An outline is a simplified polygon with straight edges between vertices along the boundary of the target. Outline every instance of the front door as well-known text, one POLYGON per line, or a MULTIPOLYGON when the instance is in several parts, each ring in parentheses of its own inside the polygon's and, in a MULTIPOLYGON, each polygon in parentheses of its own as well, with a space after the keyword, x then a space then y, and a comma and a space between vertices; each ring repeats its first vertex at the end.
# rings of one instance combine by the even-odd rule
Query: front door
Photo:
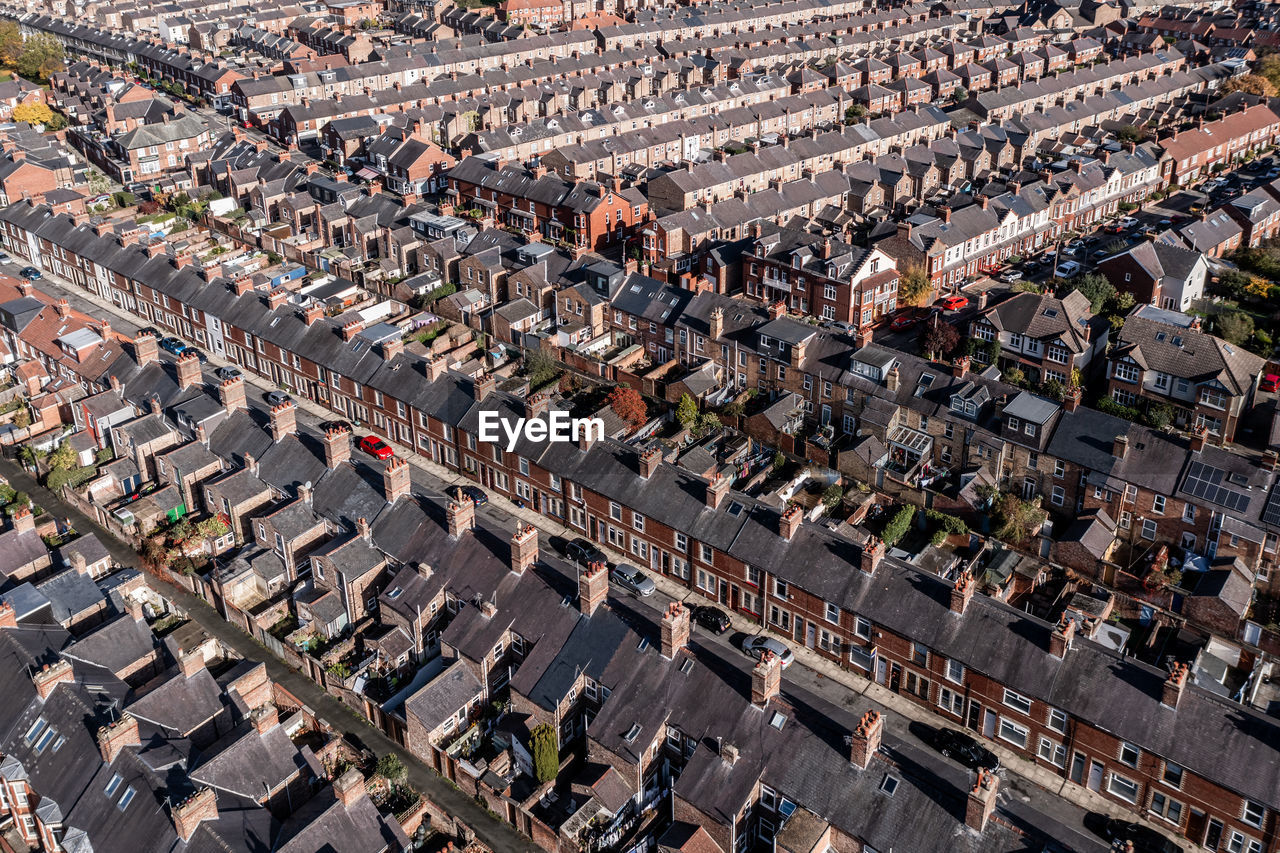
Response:
POLYGON ((1086 757, 1083 753, 1075 752, 1073 758, 1069 777, 1072 782, 1078 785, 1083 785, 1085 768, 1087 763, 1086 757))
POLYGON ((1201 843, 1204 839, 1207 826, 1207 817, 1206 813, 1198 809, 1192 808, 1188 822, 1186 832, 1186 836, 1192 841, 1196 843, 1201 843))
POLYGON ((969 706, 966 726, 975 732, 980 730, 983 710, 981 704, 971 701, 969 706))
POLYGON ((891 665, 889 680, 889 689, 896 693, 900 690, 902 672, 901 667, 895 663, 891 665))
POLYGON ((988 738, 994 738, 996 729, 997 715, 994 711, 988 709, 985 712, 983 731, 984 736, 988 738))
POLYGON ((875 681, 879 684, 883 685, 886 683, 887 665, 887 661, 881 657, 877 657, 876 662, 875 681))
POLYGON ((1091 763, 1087 787, 1091 790, 1096 792, 1100 790, 1102 782, 1104 767, 1102 763, 1094 759, 1091 763))

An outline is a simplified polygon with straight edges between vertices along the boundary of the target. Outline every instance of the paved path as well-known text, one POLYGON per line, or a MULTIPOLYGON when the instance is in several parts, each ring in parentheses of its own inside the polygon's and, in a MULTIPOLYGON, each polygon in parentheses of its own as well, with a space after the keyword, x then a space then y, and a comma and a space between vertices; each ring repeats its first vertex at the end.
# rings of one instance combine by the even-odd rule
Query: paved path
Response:
MULTIPOLYGON (((305 703, 321 718, 339 732, 355 736, 378 755, 394 753, 401 759, 408 773, 408 782, 447 813, 467 824, 481 841, 499 853, 533 853, 538 849, 506 823, 494 820, 488 811, 348 707, 323 691, 315 682, 291 668, 243 631, 225 620, 203 600, 179 586, 145 573, 148 583, 163 597, 173 602, 212 636, 247 660, 265 662, 271 678, 305 703)), ((68 518, 79 533, 94 531, 120 565, 140 568, 135 550, 41 486, 12 460, 0 460, 0 471, 14 487, 27 493, 38 504, 56 516, 68 518)))

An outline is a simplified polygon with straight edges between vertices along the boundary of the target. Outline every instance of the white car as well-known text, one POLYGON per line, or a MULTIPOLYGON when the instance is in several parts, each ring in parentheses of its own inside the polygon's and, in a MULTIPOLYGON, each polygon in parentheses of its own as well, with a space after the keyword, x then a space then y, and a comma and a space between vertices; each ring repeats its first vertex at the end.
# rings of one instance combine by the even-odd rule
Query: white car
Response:
POLYGON ((13 263, 13 258, 8 254, 0 251, 0 264, 7 265, 13 263))
POLYGON ((1067 278, 1077 275, 1082 269, 1081 265, 1075 261, 1066 261, 1057 265, 1056 274, 1058 277, 1067 278))

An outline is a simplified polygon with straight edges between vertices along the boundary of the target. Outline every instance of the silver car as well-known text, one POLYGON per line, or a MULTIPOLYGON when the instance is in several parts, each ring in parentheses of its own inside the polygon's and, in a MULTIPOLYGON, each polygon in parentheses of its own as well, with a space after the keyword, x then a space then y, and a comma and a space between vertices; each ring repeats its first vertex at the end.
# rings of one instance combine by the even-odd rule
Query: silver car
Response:
POLYGON ((654 581, 637 568, 628 564, 623 563, 615 567, 610 574, 613 582, 643 597, 651 596, 657 590, 654 581))
POLYGON ((765 635, 758 635, 746 639, 743 644, 743 650, 749 655, 757 659, 762 658, 767 651, 781 659, 784 668, 789 667, 794 660, 793 651, 779 640, 773 637, 765 635))

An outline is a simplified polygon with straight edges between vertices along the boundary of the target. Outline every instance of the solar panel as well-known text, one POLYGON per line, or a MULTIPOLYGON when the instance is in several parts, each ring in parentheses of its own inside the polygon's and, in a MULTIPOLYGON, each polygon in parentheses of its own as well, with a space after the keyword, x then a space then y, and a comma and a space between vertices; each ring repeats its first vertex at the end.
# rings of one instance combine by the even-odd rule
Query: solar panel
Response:
POLYGON ((1267 525, 1280 526, 1280 484, 1272 490, 1263 513, 1263 520, 1267 525))
POLYGON ((1242 511, 1248 506, 1249 497, 1222 485, 1225 475, 1224 471, 1200 462, 1192 462, 1182 488, 1189 494, 1236 512, 1242 511))

